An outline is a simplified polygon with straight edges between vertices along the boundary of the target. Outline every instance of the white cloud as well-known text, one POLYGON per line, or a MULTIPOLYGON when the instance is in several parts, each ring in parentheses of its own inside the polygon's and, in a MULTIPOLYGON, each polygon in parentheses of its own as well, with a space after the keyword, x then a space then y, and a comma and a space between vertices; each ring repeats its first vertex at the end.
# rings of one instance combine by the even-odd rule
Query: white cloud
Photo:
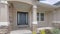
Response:
POLYGON ((44 0, 46 1, 41 1, 39 2, 50 4, 52 5, 57 2, 60 1, 60 0, 44 0))

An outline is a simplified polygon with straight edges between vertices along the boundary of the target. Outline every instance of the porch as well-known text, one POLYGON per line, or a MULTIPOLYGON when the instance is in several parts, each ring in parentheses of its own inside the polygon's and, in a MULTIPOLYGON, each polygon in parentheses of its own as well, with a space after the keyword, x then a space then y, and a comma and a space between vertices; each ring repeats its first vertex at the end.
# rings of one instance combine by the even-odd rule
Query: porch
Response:
MULTIPOLYGON (((38 24, 38 28, 40 28, 40 27, 52 27, 52 21, 53 21, 53 13, 54 11, 51 11, 54 10, 54 8, 50 6, 50 7, 48 6, 48 8, 44 8, 47 7, 47 6, 43 6, 44 5, 40 6, 39 4, 37 4, 37 8, 33 8, 33 5, 27 4, 27 3, 17 2, 17 1, 11 1, 11 2, 8 2, 10 6, 9 6, 9 15, 10 17, 9 17, 10 23, 11 23, 11 27, 12 27, 12 29, 15 29, 16 28, 16 29, 19 29, 20 28, 22 29, 23 28, 31 29, 32 26, 32 22, 33 22, 33 15, 35 15, 35 23, 37 18, 37 24, 38 24), (20 18, 22 18, 24 23, 24 19, 25 19, 25 21, 26 23, 25 24, 20 21, 20 24, 18 24, 18 21, 19 21, 18 19, 22 20, 20 18), (18 15, 21 16, 19 19, 18 15), (35 11, 36 11, 36 15, 35 15, 35 11), (34 13, 33 13, 33 10, 34 10, 34 13), (22 14, 24 14, 23 16, 22 14), (42 6, 43 6, 43 7, 42 6), (24 16, 25 15, 25 16, 24 16), (25 18, 24 18, 25 17, 25 18), (26 25, 27 24, 27 25, 26 25)), ((42 5, 43 3, 41 3, 42 5)))
MULTIPOLYGON (((59 8, 57 10, 56 7, 54 7, 50 5, 47 5, 47 4, 46 5, 42 3, 41 4, 37 3, 37 5, 32 5, 27 3, 19 2, 19 1, 8 1, 8 3, 9 5, 3 3, 1 3, 1 8, 0 9, 1 9, 1 18, 0 18, 1 20, 0 21, 1 21, 1 23, 6 23, 1 25, 7 26, 9 25, 9 30, 13 31, 13 30, 19 30, 19 29, 27 29, 27 30, 31 30, 32 28, 40 28, 40 27, 54 27, 53 24, 58 22, 59 23, 59 20, 60 20, 59 17, 60 17, 59 15, 60 14, 59 10, 60 11, 59 8), (18 12, 20 16, 22 16, 21 18, 23 19, 24 17, 25 21, 23 20, 22 22, 20 21, 21 20, 20 17, 18 17, 18 12), (18 19, 20 19, 18 24, 18 19), (23 22, 26 22, 26 23, 23 23, 23 22), (23 13, 23 15, 21 15, 23 13), (3 10, 3 9, 5 9, 3 10), (4 12, 4 11, 6 11, 4 12), (27 14, 26 13, 27 12, 27 14), (27 15, 27 14, 29 14, 27 15), (4 17, 4 16, 6 16, 4 17), (58 11, 58 12, 57 12, 58 11), (57 17, 58 16, 58 17, 57 17), (33 26, 33 27, 32 27, 33 26), (37 26, 37 27, 36 27, 37 26)), ((59 26, 59 25, 58 25, 59 26)))
POLYGON ((10 34, 31 34, 33 33, 29 30, 13 30, 15 31, 11 31, 10 34))

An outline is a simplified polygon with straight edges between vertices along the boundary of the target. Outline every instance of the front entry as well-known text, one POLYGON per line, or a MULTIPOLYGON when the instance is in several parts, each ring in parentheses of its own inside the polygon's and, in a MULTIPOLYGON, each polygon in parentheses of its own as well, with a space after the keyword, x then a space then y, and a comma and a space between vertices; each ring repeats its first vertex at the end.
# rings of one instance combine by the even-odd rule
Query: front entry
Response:
POLYGON ((17 12, 17 25, 28 25, 28 12, 17 12))

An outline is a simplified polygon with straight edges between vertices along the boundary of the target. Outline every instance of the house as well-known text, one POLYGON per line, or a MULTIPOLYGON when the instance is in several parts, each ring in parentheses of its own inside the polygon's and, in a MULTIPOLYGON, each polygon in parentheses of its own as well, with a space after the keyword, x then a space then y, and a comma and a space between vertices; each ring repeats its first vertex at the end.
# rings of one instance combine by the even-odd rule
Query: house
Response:
POLYGON ((2 24, 0 26, 4 25, 3 26, 8 26, 11 27, 9 28, 10 30, 16 30, 16 29, 30 29, 33 28, 33 29, 40 28, 40 27, 54 27, 54 25, 57 25, 58 26, 60 25, 59 23, 60 23, 60 7, 59 6, 55 6, 55 5, 49 5, 50 4, 40 3, 39 1, 36 0, 7 0, 7 2, 6 1, 2 1, 0 2, 0 23, 2 24), (4 23, 4 24, 3 24, 4 23), (57 24, 58 24, 58 25, 57 24), (36 27, 37 26, 37 27, 36 27))

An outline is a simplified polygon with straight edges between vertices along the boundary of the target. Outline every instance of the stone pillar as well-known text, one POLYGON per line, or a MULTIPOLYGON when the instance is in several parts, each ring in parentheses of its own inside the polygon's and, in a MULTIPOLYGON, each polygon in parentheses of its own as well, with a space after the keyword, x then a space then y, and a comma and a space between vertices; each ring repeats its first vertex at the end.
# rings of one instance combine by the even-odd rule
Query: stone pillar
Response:
POLYGON ((35 5, 33 5, 33 9, 32 13, 33 17, 32 26, 32 34, 37 34, 37 6, 35 5))
POLYGON ((4 30, 0 32, 4 33, 7 33, 9 24, 9 14, 8 7, 7 3, 1 2, 0 3, 0 29, 4 30), (6 30, 7 31, 5 31, 5 30, 6 30), (4 31, 4 32, 3 32, 3 31, 4 31))

